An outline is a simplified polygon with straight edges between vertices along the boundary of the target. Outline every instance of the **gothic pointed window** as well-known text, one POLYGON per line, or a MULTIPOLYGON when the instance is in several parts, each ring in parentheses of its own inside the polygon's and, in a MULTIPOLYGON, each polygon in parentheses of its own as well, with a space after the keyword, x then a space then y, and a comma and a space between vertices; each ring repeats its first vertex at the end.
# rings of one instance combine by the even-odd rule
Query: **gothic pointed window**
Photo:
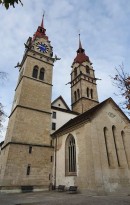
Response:
POLYGON ((39 77, 40 80, 44 80, 44 75, 45 71, 43 67, 42 69, 41 67, 39 77))
POLYGON ((38 66, 34 66, 32 76, 33 78, 37 78, 38 74, 38 66))
POLYGON ((89 88, 87 86, 87 96, 89 99, 89 88))
POLYGON ((126 158, 126 160, 129 167, 128 152, 127 154, 126 143, 125 135, 124 131, 121 131, 121 134, 123 146, 126 158))
POLYGON ((115 149, 117 160, 118 165, 120 168, 120 162, 118 150, 117 143, 117 135, 116 128, 113 124, 112 129, 113 137, 114 141, 115 149))
POLYGON ((66 157, 65 161, 66 163, 66 175, 76 175, 76 145, 74 137, 70 134, 69 135, 67 138, 65 148, 66 154, 65 158, 66 157))
POLYGON ((110 156, 109 153, 108 141, 109 139, 108 134, 108 130, 105 126, 103 130, 104 134, 104 137, 106 150, 107 158, 109 167, 110 166, 111 166, 110 156))

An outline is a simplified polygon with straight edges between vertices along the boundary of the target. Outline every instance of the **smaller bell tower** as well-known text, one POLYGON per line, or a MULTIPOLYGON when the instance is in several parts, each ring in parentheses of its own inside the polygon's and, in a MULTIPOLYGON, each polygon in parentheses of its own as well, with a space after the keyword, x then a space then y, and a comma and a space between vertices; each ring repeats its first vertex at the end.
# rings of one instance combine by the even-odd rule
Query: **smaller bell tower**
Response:
POLYGON ((98 100, 98 96, 97 89, 96 80, 93 67, 92 68, 92 64, 89 58, 85 53, 85 51, 82 46, 80 38, 80 33, 79 35, 79 47, 77 51, 77 55, 71 67, 72 67, 71 78, 71 94, 72 110, 79 113, 82 113, 97 105, 99 103, 98 100))

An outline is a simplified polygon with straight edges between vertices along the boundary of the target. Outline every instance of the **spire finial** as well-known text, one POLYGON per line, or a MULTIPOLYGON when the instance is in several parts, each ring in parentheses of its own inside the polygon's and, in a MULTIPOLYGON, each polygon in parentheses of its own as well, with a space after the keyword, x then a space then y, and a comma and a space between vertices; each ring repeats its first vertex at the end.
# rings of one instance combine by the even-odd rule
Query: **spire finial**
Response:
POLYGON ((41 26, 43 29, 44 25, 43 23, 44 19, 45 11, 43 11, 42 19, 41 26))
POLYGON ((80 32, 79 34, 79 48, 82 48, 82 46, 80 38, 80 32))

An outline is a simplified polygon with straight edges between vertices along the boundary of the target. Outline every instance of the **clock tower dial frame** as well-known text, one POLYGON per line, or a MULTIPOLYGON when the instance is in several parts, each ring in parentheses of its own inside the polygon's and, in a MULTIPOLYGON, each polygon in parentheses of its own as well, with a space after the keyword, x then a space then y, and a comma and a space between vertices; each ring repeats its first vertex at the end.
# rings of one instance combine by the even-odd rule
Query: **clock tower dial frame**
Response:
POLYGON ((49 47, 46 43, 42 42, 37 41, 39 42, 36 43, 36 49, 42 53, 48 53, 49 51, 49 47))

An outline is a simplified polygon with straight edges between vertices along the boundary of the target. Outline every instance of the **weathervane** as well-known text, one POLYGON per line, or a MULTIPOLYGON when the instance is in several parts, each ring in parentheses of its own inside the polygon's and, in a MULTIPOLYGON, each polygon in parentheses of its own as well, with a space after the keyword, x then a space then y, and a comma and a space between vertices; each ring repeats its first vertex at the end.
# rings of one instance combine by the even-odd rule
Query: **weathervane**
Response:
POLYGON ((43 10, 42 15, 44 19, 45 14, 45 10, 43 10))

